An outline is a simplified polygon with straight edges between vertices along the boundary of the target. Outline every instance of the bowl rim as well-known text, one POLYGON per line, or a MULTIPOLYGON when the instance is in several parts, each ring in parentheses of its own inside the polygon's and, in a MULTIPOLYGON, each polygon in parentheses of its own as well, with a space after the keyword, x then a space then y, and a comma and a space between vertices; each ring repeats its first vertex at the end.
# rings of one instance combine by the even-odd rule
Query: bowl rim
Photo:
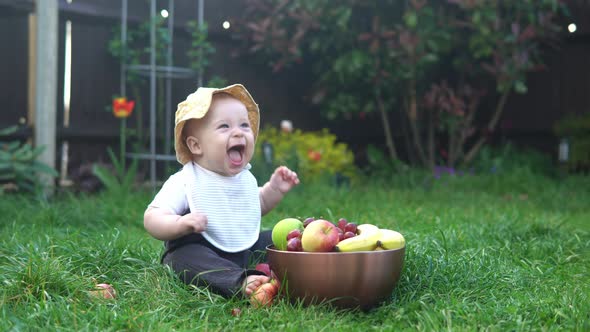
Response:
POLYGON ((405 250, 406 246, 405 244, 402 248, 395 249, 371 250, 363 251, 339 252, 334 251, 328 252, 315 252, 295 251, 279 250, 274 248, 274 244, 269 244, 264 248, 268 251, 296 255, 345 255, 358 254, 381 253, 387 253, 397 251, 405 250))

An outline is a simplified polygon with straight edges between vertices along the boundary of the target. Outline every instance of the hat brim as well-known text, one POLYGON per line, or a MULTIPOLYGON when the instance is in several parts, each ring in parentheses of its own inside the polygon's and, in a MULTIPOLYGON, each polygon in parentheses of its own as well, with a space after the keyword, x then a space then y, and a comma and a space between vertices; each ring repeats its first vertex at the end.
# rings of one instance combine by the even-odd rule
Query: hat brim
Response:
POLYGON ((259 107, 244 86, 240 84, 235 84, 222 88, 200 88, 196 91, 188 96, 186 100, 178 104, 177 110, 175 114, 175 149, 178 162, 183 165, 192 160, 192 155, 190 151, 183 140, 182 134, 184 126, 188 120, 195 119, 201 119, 206 115, 211 105, 213 95, 219 93, 226 93, 236 98, 244 104, 248 113, 248 115, 255 142, 257 137, 259 129, 259 107))

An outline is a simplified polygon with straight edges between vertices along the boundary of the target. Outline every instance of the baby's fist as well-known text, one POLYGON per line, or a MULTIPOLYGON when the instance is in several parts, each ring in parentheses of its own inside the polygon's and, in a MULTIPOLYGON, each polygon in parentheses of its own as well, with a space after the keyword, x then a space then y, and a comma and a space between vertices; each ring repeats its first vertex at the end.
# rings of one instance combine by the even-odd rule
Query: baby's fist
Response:
POLYGON ((196 213, 190 213, 181 217, 181 221, 185 226, 185 227, 189 229, 191 233, 200 233, 206 230, 208 221, 206 216, 204 214, 196 213))
POLYGON ((300 182, 296 173, 285 166, 281 166, 276 169, 271 177, 270 182, 272 188, 284 194, 290 190, 296 185, 300 182))

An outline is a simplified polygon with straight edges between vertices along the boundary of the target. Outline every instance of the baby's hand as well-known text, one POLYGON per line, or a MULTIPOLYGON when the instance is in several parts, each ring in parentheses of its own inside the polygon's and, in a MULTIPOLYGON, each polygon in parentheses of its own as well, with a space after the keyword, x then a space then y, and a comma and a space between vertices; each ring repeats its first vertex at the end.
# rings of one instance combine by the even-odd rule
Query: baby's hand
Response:
POLYGON ((204 214, 196 213, 189 213, 189 214, 182 216, 179 221, 188 229, 190 230, 190 233, 199 233, 205 231, 207 227, 207 218, 204 214))
POLYGON ((278 191, 283 194, 287 192, 300 182, 296 173, 291 170, 285 166, 279 166, 274 172, 269 180, 271 188, 278 191))

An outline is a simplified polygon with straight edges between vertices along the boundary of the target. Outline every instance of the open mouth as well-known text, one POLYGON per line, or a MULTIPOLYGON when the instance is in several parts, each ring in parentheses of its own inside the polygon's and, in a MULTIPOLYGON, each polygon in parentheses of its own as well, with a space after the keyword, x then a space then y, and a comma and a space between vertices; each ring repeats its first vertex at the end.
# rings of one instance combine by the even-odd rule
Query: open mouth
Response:
POLYGON ((230 160, 233 165, 241 165, 242 163, 245 149, 245 145, 241 144, 240 144, 232 146, 228 150, 228 155, 230 160))

